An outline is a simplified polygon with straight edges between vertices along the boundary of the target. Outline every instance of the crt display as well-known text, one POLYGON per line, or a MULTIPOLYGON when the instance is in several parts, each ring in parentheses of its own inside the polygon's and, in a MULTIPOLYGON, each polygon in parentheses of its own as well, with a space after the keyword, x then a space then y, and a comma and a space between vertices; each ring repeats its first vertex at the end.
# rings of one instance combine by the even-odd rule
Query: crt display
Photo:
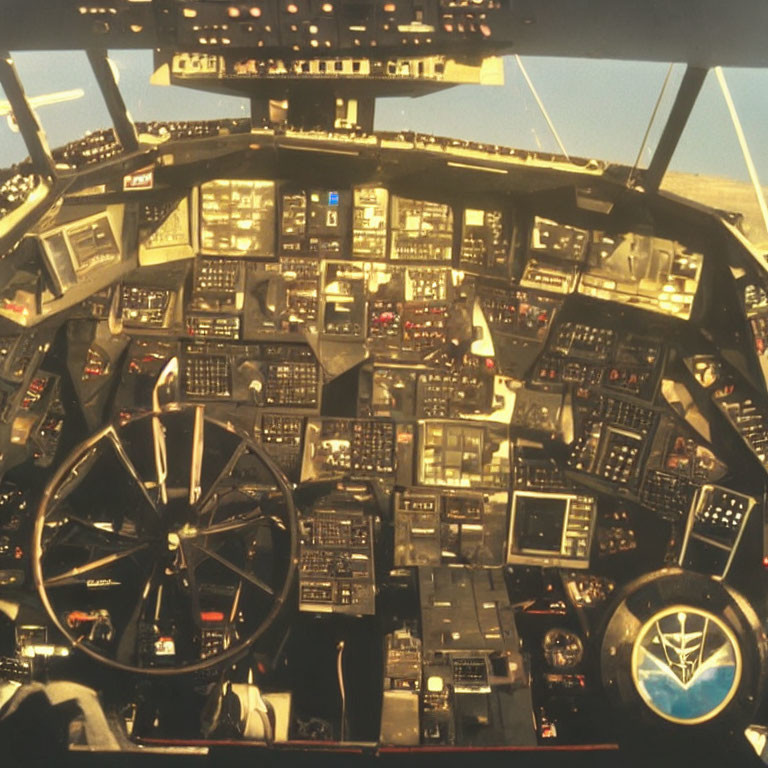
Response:
POLYGON ((515 514, 515 533, 517 548, 522 551, 531 550, 557 553, 561 552, 563 532, 567 510, 567 499, 561 499, 526 497, 518 497, 516 501, 515 514))
POLYGON ((76 270, 80 273, 99 263, 116 260, 119 256, 119 250, 114 238, 108 219, 105 216, 70 230, 68 234, 76 262, 76 270))
POLYGON ((62 293, 77 283, 77 278, 73 268, 70 255, 63 232, 58 232, 44 239, 44 244, 47 256, 56 280, 62 293))
POLYGON ((218 179, 203 184, 200 191, 201 205, 201 216, 200 235, 202 252, 209 255, 246 256, 270 259, 274 254, 275 183, 271 181, 218 179))

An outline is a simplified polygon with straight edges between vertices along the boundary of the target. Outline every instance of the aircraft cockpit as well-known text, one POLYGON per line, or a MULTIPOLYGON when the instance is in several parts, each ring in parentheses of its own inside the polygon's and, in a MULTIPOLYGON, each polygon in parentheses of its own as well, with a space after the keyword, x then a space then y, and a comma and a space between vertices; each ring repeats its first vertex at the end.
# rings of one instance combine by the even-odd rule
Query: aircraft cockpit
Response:
POLYGON ((768 378, 768 279, 765 251, 747 238, 739 216, 658 190, 710 67, 766 65, 756 25, 745 25, 742 51, 722 40, 702 54, 674 24, 648 53, 605 36, 600 58, 650 58, 687 63, 650 161, 643 167, 374 125, 381 101, 504 82, 504 57, 525 54, 589 55, 609 21, 576 43, 562 32, 570 14, 501 0, 298 1, 266 0, 1 2, 0 57, 1 114, 25 145, 25 158, 0 172, 0 739, 25 755, 21 736, 59 712, 62 748, 75 752, 196 755, 240 745, 293 759, 300 752, 341 752, 387 760, 505 753, 510 761, 549 751, 610 761, 621 750, 695 742, 692 754, 727 748, 758 765, 766 754, 768 378), (52 150, 39 117, 85 95, 78 88, 27 96, 15 52, 82 50, 111 123, 52 150), (247 99, 248 112, 215 119, 133 120, 110 50, 152 51, 151 84, 185 92, 189 104, 212 94, 247 99))

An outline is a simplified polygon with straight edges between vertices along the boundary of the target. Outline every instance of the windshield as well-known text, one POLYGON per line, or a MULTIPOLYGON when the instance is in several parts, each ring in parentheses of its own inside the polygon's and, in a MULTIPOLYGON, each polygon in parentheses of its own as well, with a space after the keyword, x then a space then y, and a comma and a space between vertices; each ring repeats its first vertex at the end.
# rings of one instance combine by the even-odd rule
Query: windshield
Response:
MULTIPOLYGON (((417 98, 381 98, 376 103, 375 129, 382 131, 412 131, 548 153, 605 161, 631 167, 648 167, 684 72, 684 65, 579 59, 504 56, 504 86, 463 85, 417 98)), ((660 188, 710 206, 743 214, 741 229, 757 246, 768 247, 768 236, 726 104, 714 73, 710 71, 660 188)), ((28 96, 82 90, 82 96, 38 108, 38 114, 51 147, 57 147, 112 126, 84 52, 43 52, 18 54, 14 58, 28 96)), ((153 71, 152 51, 110 51, 122 95, 135 122, 249 118, 249 99, 148 83, 153 71)), ((760 150, 768 144, 768 122, 760 94, 768 93, 768 71, 730 68, 724 71, 760 180, 768 180, 768 154, 760 150)), ((1 126, 0 167, 9 168, 26 156, 21 139, 8 126, 1 126)))
MULTIPOLYGON (((742 214, 741 230, 760 251, 768 250, 768 233, 729 111, 715 72, 711 71, 708 75, 662 184, 661 189, 712 207, 742 214)), ((768 71, 755 69, 724 69, 724 75, 764 194, 768 194, 768 160, 765 149, 768 144, 768 123, 766 119, 765 94, 768 90, 768 71)))

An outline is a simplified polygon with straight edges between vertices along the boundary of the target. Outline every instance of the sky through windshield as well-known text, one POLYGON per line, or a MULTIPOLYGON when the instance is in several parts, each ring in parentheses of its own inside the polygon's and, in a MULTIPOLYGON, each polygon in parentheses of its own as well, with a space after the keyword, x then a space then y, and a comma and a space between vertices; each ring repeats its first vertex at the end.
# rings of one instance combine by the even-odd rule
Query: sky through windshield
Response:
MULTIPOLYGON (((530 57, 523 62, 569 154, 591 158, 633 165, 669 66, 661 63, 530 57)), ((419 98, 380 99, 377 104, 375 127, 380 130, 410 130, 546 152, 559 151, 512 55, 504 59, 506 85, 502 87, 460 86, 419 98)), ((21 52, 14 57, 28 96, 80 87, 87 93, 81 100, 41 108, 39 114, 52 148, 111 124, 83 52, 21 52)), ((705 202, 690 183, 678 184, 674 173, 726 178, 739 183, 749 178, 715 75, 710 72, 671 164, 664 186, 705 202)), ((115 51, 109 52, 119 71, 122 94, 135 120, 211 119, 217 117, 247 117, 250 112, 248 100, 149 84, 153 61, 151 51, 115 51)), ((768 69, 729 69, 726 74, 761 181, 768 181, 768 107, 762 95, 768 92, 768 69)), ((639 165, 647 166, 685 68, 680 63, 673 68, 668 87, 639 165)), ((6 124, 0 124, 0 168, 21 160, 25 154, 18 138, 6 124)))

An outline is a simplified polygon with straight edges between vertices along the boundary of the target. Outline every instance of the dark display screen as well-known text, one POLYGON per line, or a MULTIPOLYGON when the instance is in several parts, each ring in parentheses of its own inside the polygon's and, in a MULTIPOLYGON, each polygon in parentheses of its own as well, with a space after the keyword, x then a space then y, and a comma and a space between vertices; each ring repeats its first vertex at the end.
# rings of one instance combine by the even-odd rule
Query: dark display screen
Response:
POLYGON ((525 497, 516 498, 515 515, 515 531, 517 548, 521 550, 531 550, 557 553, 561 552, 563 529, 564 529, 568 502, 564 499, 525 497))

